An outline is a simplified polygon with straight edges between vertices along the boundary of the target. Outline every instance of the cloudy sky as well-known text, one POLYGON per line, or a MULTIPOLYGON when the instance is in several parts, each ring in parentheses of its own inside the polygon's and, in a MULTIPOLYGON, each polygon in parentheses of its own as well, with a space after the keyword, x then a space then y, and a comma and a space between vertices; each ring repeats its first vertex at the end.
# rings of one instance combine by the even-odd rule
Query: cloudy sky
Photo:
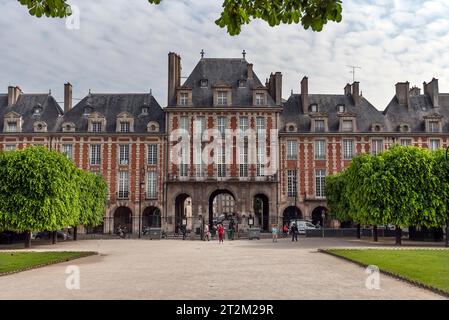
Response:
POLYGON ((449 92, 449 0, 343 0, 343 22, 329 23, 323 32, 306 31, 299 25, 290 25, 271 28, 263 21, 256 21, 244 27, 240 36, 232 37, 214 23, 221 10, 221 0, 163 0, 160 6, 151 5, 145 0, 70 0, 70 4, 78 6, 80 12, 79 29, 67 29, 65 20, 31 17, 17 1, 0 0, 0 92, 6 92, 8 85, 18 85, 26 92, 46 92, 50 89, 60 102, 63 96, 63 83, 69 81, 74 85, 74 97, 83 98, 90 88, 94 92, 149 92, 150 88, 163 107, 166 103, 167 69, 167 53, 173 50, 182 56, 183 76, 187 76, 199 60, 201 48, 205 50, 207 57, 240 57, 243 49, 247 52, 246 59, 254 64, 255 71, 263 81, 272 71, 282 71, 284 98, 288 97, 291 90, 298 93, 300 79, 306 74, 309 78, 309 90, 313 93, 342 93, 346 83, 353 81, 348 64, 363 67, 356 71, 356 80, 360 81, 363 95, 382 111, 394 95, 394 83, 405 80, 422 88, 422 83, 435 77, 440 79, 440 92, 449 92))

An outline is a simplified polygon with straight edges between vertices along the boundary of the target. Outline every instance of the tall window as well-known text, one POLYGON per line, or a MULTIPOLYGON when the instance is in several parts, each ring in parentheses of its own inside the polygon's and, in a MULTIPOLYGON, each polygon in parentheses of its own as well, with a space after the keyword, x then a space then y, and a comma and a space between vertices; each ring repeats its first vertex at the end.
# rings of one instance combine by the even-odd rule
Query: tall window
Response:
POLYGON ((297 145, 297 141, 295 140, 287 140, 287 160, 293 160, 297 159, 298 150, 297 145))
POLYGON ((204 116, 198 116, 195 121, 195 125, 196 135, 197 133, 200 141, 203 137, 204 132, 206 128, 206 120, 204 116))
POLYGON ((129 175, 128 171, 119 171, 119 180, 118 197, 123 199, 124 198, 128 198, 129 192, 129 175))
POLYGON ((346 139, 344 139, 343 142, 343 158, 349 160, 347 159, 352 159, 354 155, 354 140, 346 139))
POLYGON ((412 144, 412 139, 401 139, 400 142, 402 146, 411 146, 412 144))
POLYGON ((66 155, 68 159, 73 160, 73 145, 71 144, 63 144, 62 147, 62 153, 66 155))
POLYGON ((153 171, 149 171, 148 174, 147 193, 147 197, 150 198, 156 198, 157 196, 157 173, 153 171))
POLYGON ((100 165, 101 163, 101 145, 95 144, 90 146, 90 164, 93 165, 100 165))
POLYGON ((92 122, 92 132, 102 132, 102 123, 100 122, 92 122))
POLYGON ((287 170, 287 193, 289 197, 296 197, 297 195, 297 171, 295 170, 287 170))
POLYGON ((371 154, 376 155, 382 152, 383 152, 383 140, 381 139, 373 139, 372 142, 371 154))
POLYGON ((18 122, 7 122, 7 127, 6 132, 18 132, 17 123, 18 122))
POLYGON ((264 94, 262 93, 256 93, 255 97, 256 99, 255 103, 257 106, 261 106, 265 104, 264 94))
POLYGON ((439 149, 440 147, 440 140, 438 139, 430 139, 430 149, 431 151, 435 151, 439 149))
POLYGON ((6 146, 5 144, 5 149, 3 150, 8 151, 12 151, 16 150, 16 145, 14 144, 7 144, 6 146))
MULTIPOLYGON (((223 139, 222 141, 222 146, 217 148, 219 148, 217 154, 217 176, 221 178, 226 177, 226 169, 225 144, 223 139)), ((217 120, 217 128, 221 135, 221 138, 224 139, 225 137, 225 132, 227 125, 227 121, 226 117, 220 116, 217 120)))
POLYGON ((316 120, 314 121, 315 127, 315 132, 325 132, 325 121, 323 120, 316 120))
POLYGON ((439 132, 439 122, 437 121, 429 121, 429 132, 439 132))
POLYGON ((351 120, 343 120, 342 123, 342 131, 347 132, 352 132, 353 130, 353 121, 351 120))
POLYGON ((239 173, 240 177, 248 177, 248 137, 244 136, 244 132, 248 129, 248 117, 240 117, 239 120, 239 127, 240 131, 239 142, 239 173))
POLYGON ((321 198, 325 196, 325 180, 326 174, 325 170, 319 169, 317 170, 315 170, 315 191, 316 197, 321 198))
POLYGON ((326 141, 324 140, 315 140, 315 159, 320 160, 322 160, 326 158, 326 141))
POLYGON ((128 165, 129 163, 129 145, 120 145, 119 148, 119 164, 122 165, 128 165))
POLYGON ((183 93, 185 92, 181 93, 180 94, 180 105, 185 106, 189 105, 188 104, 188 93, 183 93))
MULTIPOLYGON (((183 147, 181 151, 180 175, 182 177, 187 177, 188 173, 188 152, 186 147, 183 147)), ((180 119, 180 128, 184 130, 185 130, 186 134, 188 133, 189 129, 189 118, 186 116, 182 116, 180 119)), ((182 140, 187 140, 187 136, 186 136, 182 138, 184 139, 182 140)), ((184 146, 186 146, 188 142, 184 141, 184 146)))
POLYGON ((126 133, 130 132, 130 123, 126 121, 122 121, 124 122, 120 122, 120 132, 122 132, 126 133))
POLYGON ((257 153, 256 174, 259 178, 260 177, 264 176, 265 158, 265 146, 266 144, 265 139, 266 135, 265 130, 265 118, 263 117, 257 117, 256 120, 257 143, 257 153))
POLYGON ((158 158, 157 151, 157 145, 155 144, 149 144, 148 147, 148 157, 147 161, 149 165, 156 165, 157 163, 157 156, 158 158))
POLYGON ((226 105, 228 104, 227 99, 227 91, 218 91, 217 94, 217 105, 227 106, 226 105))

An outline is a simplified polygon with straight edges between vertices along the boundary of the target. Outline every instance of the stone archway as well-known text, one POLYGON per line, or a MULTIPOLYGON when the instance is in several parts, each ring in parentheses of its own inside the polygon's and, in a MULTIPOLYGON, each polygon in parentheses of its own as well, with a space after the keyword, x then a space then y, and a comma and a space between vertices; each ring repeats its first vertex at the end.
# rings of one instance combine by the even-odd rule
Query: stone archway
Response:
POLYGON ((224 220, 231 216, 235 216, 236 210, 236 200, 235 196, 232 192, 227 189, 217 189, 211 193, 209 197, 209 206, 208 204, 209 209, 208 214, 209 212, 209 222, 210 226, 213 226, 214 222, 218 222, 220 220, 224 220))
POLYGON ((328 209, 326 207, 322 206, 317 206, 312 212, 312 223, 316 226, 319 222, 319 226, 323 227, 323 224, 329 225, 329 222, 327 218, 327 213, 328 209), (324 212, 324 222, 322 215, 324 212))
POLYGON ((302 219, 303 217, 301 210, 298 207, 294 206, 289 206, 285 208, 283 212, 283 225, 287 224, 285 223, 289 224, 290 220, 293 219, 302 219))
POLYGON ((149 206, 143 211, 142 218, 142 228, 144 229, 148 227, 155 227, 157 228, 161 227, 161 212, 159 208, 153 206, 149 206))
POLYGON ((174 226, 176 235, 179 233, 179 227, 183 225, 183 220, 185 219, 187 229, 191 231, 192 225, 192 199, 190 195, 186 193, 182 193, 177 195, 175 199, 175 222, 174 226))
POLYGON ((125 227, 127 233, 132 233, 132 212, 130 208, 123 206, 119 206, 114 212, 114 233, 115 233, 119 226, 125 227))
POLYGON ((268 231, 270 230, 269 221, 269 201, 268 197, 264 194, 259 194, 254 195, 253 202, 253 207, 254 213, 258 221, 259 227, 264 231, 268 231))

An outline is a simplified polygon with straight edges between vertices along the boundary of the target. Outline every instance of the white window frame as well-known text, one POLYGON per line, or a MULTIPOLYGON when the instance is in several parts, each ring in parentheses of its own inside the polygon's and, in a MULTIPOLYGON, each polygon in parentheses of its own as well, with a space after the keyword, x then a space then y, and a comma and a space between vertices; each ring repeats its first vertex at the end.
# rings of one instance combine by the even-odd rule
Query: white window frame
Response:
POLYGON ((297 197, 297 170, 287 170, 287 196, 290 197, 297 197))
POLYGON ((353 139, 343 139, 342 143, 343 155, 343 159, 346 160, 350 160, 354 157, 355 153, 355 144, 353 139))
POLYGON ((371 154, 376 155, 377 155, 383 152, 384 148, 384 140, 382 139, 372 139, 371 144, 371 154))
POLYGON ((401 146, 411 146, 413 145, 413 141, 412 138, 404 138, 400 139, 400 142, 401 146))
POLYGON ((93 132, 97 133, 102 132, 102 125, 103 125, 101 121, 93 121, 92 124, 92 132, 93 132))
POLYGON ((314 130, 315 128, 314 132, 325 132, 325 120, 321 119, 318 119, 314 120, 314 130), (318 123, 322 124, 322 126, 318 126, 318 123))
POLYGON ((157 172, 153 171, 149 171, 147 175, 147 198, 157 198, 157 172))
POLYGON ((298 144, 297 140, 287 140, 286 144, 287 146, 287 160, 297 160, 298 154, 298 144))
POLYGON ((316 198, 325 198, 325 186, 326 170, 322 169, 316 169, 315 172, 315 194, 316 198))
POLYGON ((129 172, 127 171, 119 171, 118 188, 118 198, 123 199, 125 199, 129 197, 129 172))
POLYGON ((255 96, 255 105, 257 106, 261 106, 265 105, 265 94, 263 93, 256 93, 255 96))
POLYGON ((150 144, 148 145, 147 154, 147 164, 152 165, 157 165, 158 159, 158 145, 156 144, 150 144))
POLYGON ((18 125, 17 121, 7 121, 7 128, 6 132, 13 133, 18 132, 18 125))
POLYGON ((189 98, 189 94, 186 92, 181 92, 180 95, 180 105, 183 106, 187 106, 188 104, 189 98))
POLYGON ((101 145, 99 144, 91 144, 90 147, 90 165, 101 165, 101 145))
POLYGON ((217 92, 217 105, 222 106, 227 106, 228 104, 228 91, 220 90, 218 91, 217 92))
POLYGON ((316 139, 314 145, 314 150, 315 154, 314 156, 315 160, 325 160, 326 158, 326 140, 322 139, 316 139))
POLYGON ((62 147, 62 152, 69 160, 73 160, 73 144, 63 144, 62 147))
POLYGON ((128 165, 129 163, 129 156, 130 146, 127 144, 120 144, 119 147, 119 164, 122 165, 128 165))
POLYGON ((353 132, 354 130, 354 124, 353 120, 344 119, 343 121, 342 119, 342 132, 353 132))
POLYGON ((441 148, 441 140, 439 139, 429 139, 429 150, 434 151, 435 151, 441 148))
POLYGON ((125 133, 129 133, 131 129, 131 123, 128 121, 120 121, 120 132, 125 133))

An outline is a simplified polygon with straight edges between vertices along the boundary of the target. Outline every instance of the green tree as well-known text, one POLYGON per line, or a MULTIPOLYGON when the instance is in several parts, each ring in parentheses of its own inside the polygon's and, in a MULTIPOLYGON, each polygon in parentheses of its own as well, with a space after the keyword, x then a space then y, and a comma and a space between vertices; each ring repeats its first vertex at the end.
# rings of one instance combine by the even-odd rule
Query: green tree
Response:
POLYGON ((77 221, 79 212, 79 200, 77 169, 73 163, 60 153, 55 151, 50 151, 43 147, 29 147, 23 150, 4 152, 0 153, 0 228, 22 232, 26 232, 27 236, 26 247, 30 247, 30 239, 31 231, 56 230, 72 225, 77 221))
POLYGON ((79 211, 80 209, 77 222, 74 226, 74 240, 77 240, 77 225, 92 226, 99 226, 103 221, 108 191, 107 183, 102 176, 89 172, 78 169, 79 193, 79 211))
MULTIPOLYGON (((227 27, 227 32, 231 35, 238 35, 241 31, 241 26, 250 23, 252 19, 261 19, 267 22, 271 27, 283 24, 301 23, 305 29, 311 28, 314 31, 321 31, 324 25, 329 21, 340 22, 342 18, 342 11, 341 0, 272 0, 268 1, 264 0, 223 0, 223 10, 220 17, 214 22, 222 28, 227 27)), ((66 0, 18 0, 22 5, 27 6, 30 14, 39 17, 45 16, 50 17, 65 17, 71 14, 70 6, 66 0)), ((160 4, 161 0, 147 0, 152 4, 160 4)))
POLYGON ((326 177, 325 191, 327 203, 328 208, 330 217, 331 217, 340 221, 353 221, 353 218, 350 214, 349 199, 348 201, 346 190, 347 180, 347 175, 345 171, 326 177))
POLYGON ((446 150, 442 149, 433 152, 433 158, 434 162, 433 167, 433 173, 435 177, 439 180, 434 186, 436 189, 432 192, 441 196, 441 203, 439 203, 437 218, 438 222, 436 223, 441 226, 446 225, 446 246, 449 246, 449 163, 446 158, 446 150))

